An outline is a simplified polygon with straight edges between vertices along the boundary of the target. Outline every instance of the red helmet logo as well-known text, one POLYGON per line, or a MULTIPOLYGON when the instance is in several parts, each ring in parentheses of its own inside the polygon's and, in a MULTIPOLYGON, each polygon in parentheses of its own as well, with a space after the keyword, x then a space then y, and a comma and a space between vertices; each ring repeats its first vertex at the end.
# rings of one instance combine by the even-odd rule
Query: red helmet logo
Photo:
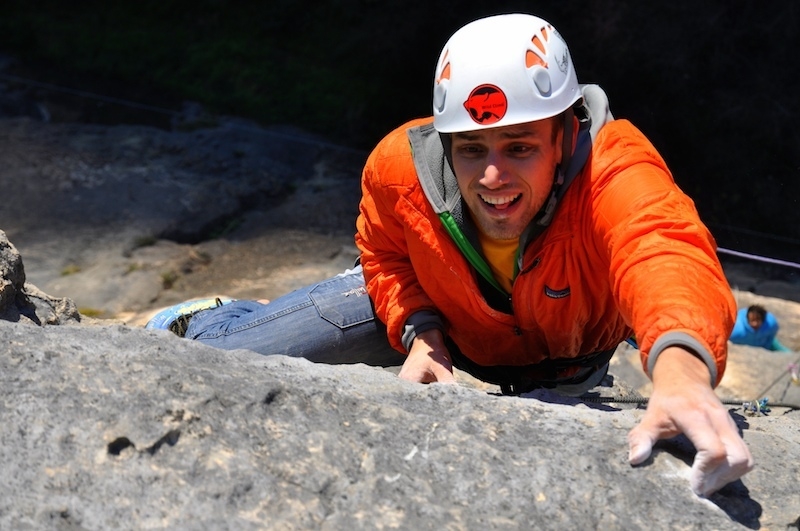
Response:
POLYGON ((501 120, 504 116, 507 110, 508 105, 506 96, 498 87, 488 84, 478 86, 473 90, 468 98, 463 104, 473 120, 480 125, 491 125, 501 120))

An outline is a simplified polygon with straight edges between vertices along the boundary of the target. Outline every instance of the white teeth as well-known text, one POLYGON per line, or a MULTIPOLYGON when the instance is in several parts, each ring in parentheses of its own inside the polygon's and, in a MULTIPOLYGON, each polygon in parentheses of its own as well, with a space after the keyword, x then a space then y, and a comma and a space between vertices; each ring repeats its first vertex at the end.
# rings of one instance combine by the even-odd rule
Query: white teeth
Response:
POLYGON ((502 205, 508 203, 510 203, 518 198, 521 194, 517 194, 512 196, 498 197, 480 196, 483 201, 490 204, 495 205, 502 205))

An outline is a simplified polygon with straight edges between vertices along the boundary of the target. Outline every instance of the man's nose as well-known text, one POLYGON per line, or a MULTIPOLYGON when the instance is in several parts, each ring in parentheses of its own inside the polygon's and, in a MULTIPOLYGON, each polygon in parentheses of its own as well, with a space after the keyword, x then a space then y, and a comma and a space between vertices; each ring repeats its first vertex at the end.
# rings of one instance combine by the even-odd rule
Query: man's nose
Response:
POLYGON ((501 187, 509 182, 509 176, 502 164, 498 161, 496 157, 490 156, 487 159, 483 177, 480 181, 480 184, 488 189, 495 189, 501 187))

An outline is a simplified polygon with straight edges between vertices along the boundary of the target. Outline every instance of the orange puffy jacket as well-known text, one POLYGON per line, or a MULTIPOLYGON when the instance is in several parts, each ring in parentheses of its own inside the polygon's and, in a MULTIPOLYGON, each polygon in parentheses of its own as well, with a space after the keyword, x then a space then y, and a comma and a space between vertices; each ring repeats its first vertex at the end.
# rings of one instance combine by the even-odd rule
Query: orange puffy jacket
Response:
POLYGON ((584 356, 613 348, 635 332, 645 371, 650 374, 658 354, 671 345, 685 346, 704 358, 711 372, 712 386, 716 386, 724 373, 728 340, 735 318, 735 301, 716 255, 715 241, 699 218, 692 200, 678 188, 660 155, 642 133, 626 120, 609 121, 596 133, 588 159, 566 192, 548 229, 526 247, 511 295, 513 314, 492 309, 481 294, 475 271, 445 229, 420 182, 442 173, 443 161, 430 163, 424 153, 412 152, 410 140, 422 130, 432 130, 430 118, 411 121, 386 136, 372 152, 363 171, 361 204, 356 236, 368 290, 378 317, 387 325, 390 344, 405 353, 401 339, 408 317, 424 309, 440 314, 447 334, 468 358, 480 365, 525 365, 584 356))

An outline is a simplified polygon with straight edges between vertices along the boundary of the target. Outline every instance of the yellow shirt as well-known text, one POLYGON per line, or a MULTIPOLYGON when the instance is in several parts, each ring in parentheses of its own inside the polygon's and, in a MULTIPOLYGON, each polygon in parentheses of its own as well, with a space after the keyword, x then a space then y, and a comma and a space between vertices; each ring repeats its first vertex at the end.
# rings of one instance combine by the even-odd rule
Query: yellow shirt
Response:
POLYGON ((493 239, 488 236, 477 226, 478 237, 483 253, 495 279, 508 293, 511 293, 515 270, 515 263, 518 246, 518 240, 499 240, 493 239))

